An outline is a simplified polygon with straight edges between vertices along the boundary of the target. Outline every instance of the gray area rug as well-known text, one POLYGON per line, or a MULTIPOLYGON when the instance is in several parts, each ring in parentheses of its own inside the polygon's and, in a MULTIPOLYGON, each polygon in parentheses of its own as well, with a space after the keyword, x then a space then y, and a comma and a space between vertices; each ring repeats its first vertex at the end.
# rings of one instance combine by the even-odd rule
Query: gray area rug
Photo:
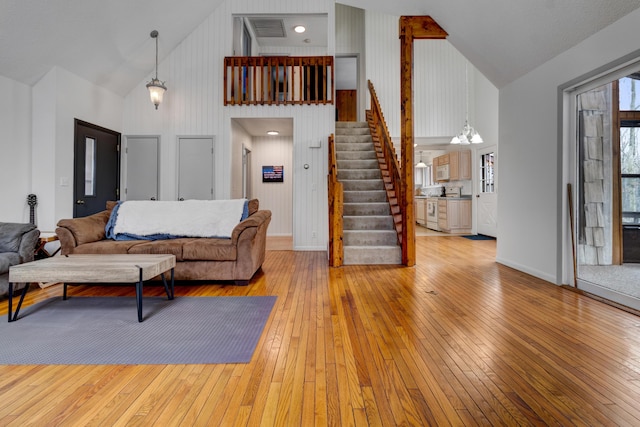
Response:
POLYGON ((62 365, 95 364, 196 364, 245 363, 249 362, 275 302, 276 296, 254 296, 250 297, 177 297, 171 301, 158 297, 144 297, 143 302, 144 322, 138 322, 135 297, 72 297, 65 301, 58 296, 21 309, 19 320, 8 323, 6 316, 0 320, 0 364, 7 365, 42 364, 62 365))

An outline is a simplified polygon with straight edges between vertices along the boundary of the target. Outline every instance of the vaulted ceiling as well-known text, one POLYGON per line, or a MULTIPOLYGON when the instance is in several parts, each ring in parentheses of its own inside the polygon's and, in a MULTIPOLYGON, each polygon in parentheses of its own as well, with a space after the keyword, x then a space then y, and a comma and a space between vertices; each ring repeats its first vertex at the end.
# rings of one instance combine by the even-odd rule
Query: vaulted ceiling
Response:
MULTIPOLYGON (((0 75, 31 85, 35 83, 55 65, 123 96, 153 71, 155 42, 149 36, 151 29, 159 30, 159 56, 161 60, 218 7, 222 0, 3 0, 0 4, 0 75)), ((639 0, 448 0, 339 0, 342 4, 394 15, 431 15, 449 34, 449 41, 498 87, 502 87, 639 7, 639 0)))

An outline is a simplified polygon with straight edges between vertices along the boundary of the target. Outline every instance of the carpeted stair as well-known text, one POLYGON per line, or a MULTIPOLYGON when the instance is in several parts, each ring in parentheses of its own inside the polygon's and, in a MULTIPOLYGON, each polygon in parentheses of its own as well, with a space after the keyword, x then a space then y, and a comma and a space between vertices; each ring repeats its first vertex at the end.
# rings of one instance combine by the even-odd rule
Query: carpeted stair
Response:
POLYGON ((335 141, 337 162, 338 180, 343 183, 344 191, 343 233, 344 265, 401 264, 401 252, 395 227, 372 139, 367 122, 336 122, 335 141))

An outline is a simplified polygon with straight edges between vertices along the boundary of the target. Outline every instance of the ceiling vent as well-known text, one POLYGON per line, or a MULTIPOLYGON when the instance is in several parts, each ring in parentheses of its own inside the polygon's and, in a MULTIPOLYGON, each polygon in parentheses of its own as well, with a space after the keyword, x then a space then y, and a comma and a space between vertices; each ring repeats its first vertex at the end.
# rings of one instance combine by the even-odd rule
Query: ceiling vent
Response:
POLYGON ((250 21, 252 26, 254 30, 255 36, 259 38, 265 38, 269 37, 274 38, 282 38, 286 37, 286 33, 283 20, 276 18, 251 18, 250 21))

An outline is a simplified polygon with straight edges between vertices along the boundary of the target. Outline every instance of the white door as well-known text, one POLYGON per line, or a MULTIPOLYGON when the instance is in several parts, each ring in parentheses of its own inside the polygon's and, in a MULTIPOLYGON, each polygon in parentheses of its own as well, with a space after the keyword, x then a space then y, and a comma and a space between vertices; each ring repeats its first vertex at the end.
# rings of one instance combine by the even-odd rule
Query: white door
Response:
POLYGON ((159 191, 159 136, 127 136, 125 153, 126 163, 126 177, 125 196, 126 200, 157 200, 159 191))
POLYGON ((214 198, 214 181, 213 177, 214 153, 214 142, 213 137, 178 137, 178 200, 196 199, 203 200, 210 200, 214 198))
POLYGON ((497 237, 497 191, 496 184, 497 160, 497 152, 496 145, 478 150, 479 166, 479 174, 478 178, 479 186, 477 196, 477 233, 493 237, 497 237))

